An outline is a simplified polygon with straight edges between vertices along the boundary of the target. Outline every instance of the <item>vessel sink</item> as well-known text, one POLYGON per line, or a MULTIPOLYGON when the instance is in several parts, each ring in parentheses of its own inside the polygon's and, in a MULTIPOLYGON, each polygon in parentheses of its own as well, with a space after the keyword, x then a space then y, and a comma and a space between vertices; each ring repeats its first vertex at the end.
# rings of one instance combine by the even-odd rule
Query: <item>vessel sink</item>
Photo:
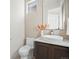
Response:
POLYGON ((63 41, 63 37, 58 35, 45 35, 41 37, 45 40, 48 40, 46 39, 51 40, 63 41))

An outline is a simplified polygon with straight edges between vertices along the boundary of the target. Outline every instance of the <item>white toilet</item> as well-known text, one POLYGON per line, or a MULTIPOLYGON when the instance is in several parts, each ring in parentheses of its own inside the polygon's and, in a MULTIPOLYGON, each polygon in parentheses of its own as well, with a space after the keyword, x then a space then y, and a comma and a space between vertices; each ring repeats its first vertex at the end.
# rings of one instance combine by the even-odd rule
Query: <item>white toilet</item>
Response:
POLYGON ((33 54, 34 42, 34 38, 26 38, 26 45, 20 48, 18 54, 19 52, 19 54, 21 58, 22 59, 32 59, 33 58, 33 54))

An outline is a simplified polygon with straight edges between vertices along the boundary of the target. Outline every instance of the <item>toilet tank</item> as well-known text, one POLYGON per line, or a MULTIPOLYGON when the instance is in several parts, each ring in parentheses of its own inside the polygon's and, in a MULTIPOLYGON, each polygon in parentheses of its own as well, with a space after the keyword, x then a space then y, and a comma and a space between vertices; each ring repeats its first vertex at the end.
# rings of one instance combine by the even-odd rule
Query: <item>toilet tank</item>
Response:
POLYGON ((34 40, 36 39, 32 38, 28 38, 30 37, 26 38, 26 45, 30 46, 32 49, 34 46, 34 40))

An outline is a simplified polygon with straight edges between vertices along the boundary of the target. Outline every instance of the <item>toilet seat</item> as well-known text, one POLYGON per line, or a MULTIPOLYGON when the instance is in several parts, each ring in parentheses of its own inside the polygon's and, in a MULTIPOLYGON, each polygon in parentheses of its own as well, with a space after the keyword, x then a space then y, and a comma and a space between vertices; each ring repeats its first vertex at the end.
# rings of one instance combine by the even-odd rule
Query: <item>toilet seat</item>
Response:
POLYGON ((29 52, 32 48, 30 46, 26 45, 22 47, 19 49, 19 52, 20 56, 27 56, 29 52))

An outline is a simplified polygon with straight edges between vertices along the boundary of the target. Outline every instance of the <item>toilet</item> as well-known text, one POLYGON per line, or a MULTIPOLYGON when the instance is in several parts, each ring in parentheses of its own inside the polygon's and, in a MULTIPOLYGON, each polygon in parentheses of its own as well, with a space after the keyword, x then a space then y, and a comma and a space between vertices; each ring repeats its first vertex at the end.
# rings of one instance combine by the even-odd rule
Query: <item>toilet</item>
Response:
POLYGON ((33 54, 34 44, 34 38, 26 38, 26 45, 25 45, 19 49, 18 54, 19 52, 20 58, 21 59, 32 59, 33 58, 33 54))

